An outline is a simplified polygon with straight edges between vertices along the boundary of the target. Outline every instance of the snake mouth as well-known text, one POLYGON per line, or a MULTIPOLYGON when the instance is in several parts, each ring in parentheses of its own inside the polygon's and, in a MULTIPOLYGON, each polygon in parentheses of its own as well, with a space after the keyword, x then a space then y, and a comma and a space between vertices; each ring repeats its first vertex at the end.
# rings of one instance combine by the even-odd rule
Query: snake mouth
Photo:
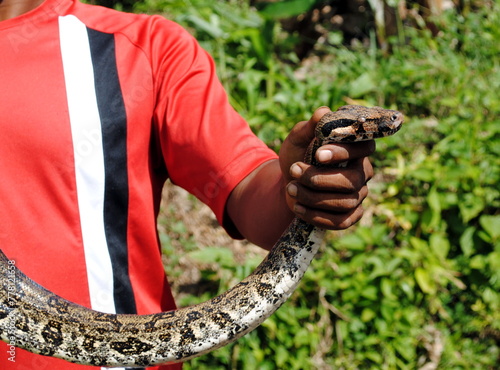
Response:
POLYGON ((359 130, 361 134, 364 132, 368 134, 372 134, 373 138, 377 138, 391 135, 397 132, 402 126, 404 118, 403 114, 397 111, 393 111, 392 116, 388 119, 382 122, 377 125, 369 125, 362 127, 360 126, 356 129, 359 130))
POLYGON ((398 115, 394 115, 394 120, 377 124, 368 122, 361 124, 348 127, 340 127, 332 130, 329 139, 325 140, 324 144, 328 143, 341 142, 347 143, 348 142, 352 142, 365 141, 392 135, 398 131, 399 131, 403 123, 403 116, 398 111, 398 115))
MULTIPOLYGON (((400 117, 395 118, 395 120, 390 122, 381 124, 376 131, 372 132, 373 138, 378 138, 392 135, 397 132, 401 129, 403 123, 403 119, 402 114, 399 114, 400 117)), ((366 133, 370 134, 369 132, 366 133)))

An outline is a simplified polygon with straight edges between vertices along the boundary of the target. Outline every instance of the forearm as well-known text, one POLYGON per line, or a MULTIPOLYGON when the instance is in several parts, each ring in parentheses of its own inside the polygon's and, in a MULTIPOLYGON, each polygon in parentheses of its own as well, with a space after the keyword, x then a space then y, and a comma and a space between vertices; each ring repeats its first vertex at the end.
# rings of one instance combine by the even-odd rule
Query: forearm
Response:
POLYGON ((285 184, 278 160, 273 160, 265 163, 258 168, 243 180, 232 192, 227 205, 227 213, 238 230, 246 239, 255 244, 267 249, 271 248, 294 217, 294 215, 287 206, 285 194, 285 184))

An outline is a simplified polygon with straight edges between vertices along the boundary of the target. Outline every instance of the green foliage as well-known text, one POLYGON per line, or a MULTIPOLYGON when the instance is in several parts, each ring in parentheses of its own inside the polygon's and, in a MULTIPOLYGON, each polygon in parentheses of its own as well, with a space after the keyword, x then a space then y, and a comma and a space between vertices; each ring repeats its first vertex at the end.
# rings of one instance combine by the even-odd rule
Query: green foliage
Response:
POLYGON ((265 2, 261 3, 257 3, 257 6, 260 10, 260 14, 267 18, 276 19, 278 20, 295 16, 297 16, 310 10, 318 3, 322 1, 312 0, 281 0, 283 1, 265 2))
MULTIPOLYGON (((369 369, 414 369, 433 362, 439 368, 494 369, 500 356, 500 61, 500 3, 487 1, 475 12, 461 14, 451 11, 432 21, 442 31, 435 38, 426 30, 405 27, 397 39, 390 40, 392 54, 379 51, 373 36, 371 46, 316 46, 323 59, 312 58, 299 65, 293 51, 294 36, 283 33, 275 16, 279 14, 281 1, 258 12, 245 1, 210 2, 201 0, 147 0, 136 4, 136 10, 160 12, 188 27, 214 56, 219 66, 219 72, 235 107, 246 117, 257 134, 276 149, 294 122, 307 118, 315 107, 322 105, 338 106, 353 102, 401 109, 407 116, 406 125, 396 136, 379 141, 374 160, 378 177, 371 182, 371 198, 366 202, 368 211, 363 224, 351 232, 329 240, 320 257, 314 262, 294 297, 259 328, 233 345, 188 363, 185 368, 206 369, 314 369, 318 368, 369 369)), ((203 271, 204 279, 217 282, 217 290, 200 297, 187 297, 180 303, 191 304, 224 290, 250 272, 257 263, 254 259, 242 265, 233 263, 231 253, 217 248, 197 252, 192 246, 188 251, 191 258, 218 264, 218 273, 203 271)), ((295 1, 296 6, 305 6, 312 1, 295 1)))

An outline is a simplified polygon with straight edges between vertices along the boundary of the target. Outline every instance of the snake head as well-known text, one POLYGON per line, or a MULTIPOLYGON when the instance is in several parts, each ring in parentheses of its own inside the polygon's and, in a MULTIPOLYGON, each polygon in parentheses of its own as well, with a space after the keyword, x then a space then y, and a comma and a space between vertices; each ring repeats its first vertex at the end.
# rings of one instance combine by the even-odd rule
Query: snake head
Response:
POLYGON ((369 108, 357 105, 348 105, 339 108, 337 111, 326 113, 317 124, 316 131, 316 136, 322 144, 340 142, 350 142, 370 140, 376 138, 392 135, 400 129, 404 119, 403 114, 398 111, 375 107, 369 108))

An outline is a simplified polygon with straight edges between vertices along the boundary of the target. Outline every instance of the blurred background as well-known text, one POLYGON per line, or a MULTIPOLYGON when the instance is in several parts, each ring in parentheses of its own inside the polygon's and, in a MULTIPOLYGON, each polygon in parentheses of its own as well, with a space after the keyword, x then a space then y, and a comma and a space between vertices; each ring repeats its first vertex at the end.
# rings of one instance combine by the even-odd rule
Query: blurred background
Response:
MULTIPOLYGON (((316 107, 327 104, 333 109, 346 104, 378 105, 404 112, 406 124, 396 136, 379 140, 373 160, 376 172, 362 222, 345 232, 331 233, 294 296, 258 329, 234 344, 187 363, 185 369, 497 369, 500 357, 500 1, 476 0, 364 0, 342 1, 292 0, 285 1, 125 0, 96 0, 92 2, 125 11, 160 14, 185 26, 215 58, 219 75, 235 108, 246 118, 254 131, 273 149, 278 150, 287 132, 298 121, 308 119, 316 107)), ((193 197, 168 185, 159 226, 165 258, 165 267, 180 305, 188 305, 207 299, 229 288, 250 273, 265 255, 257 247, 227 238, 207 209, 193 197)))

